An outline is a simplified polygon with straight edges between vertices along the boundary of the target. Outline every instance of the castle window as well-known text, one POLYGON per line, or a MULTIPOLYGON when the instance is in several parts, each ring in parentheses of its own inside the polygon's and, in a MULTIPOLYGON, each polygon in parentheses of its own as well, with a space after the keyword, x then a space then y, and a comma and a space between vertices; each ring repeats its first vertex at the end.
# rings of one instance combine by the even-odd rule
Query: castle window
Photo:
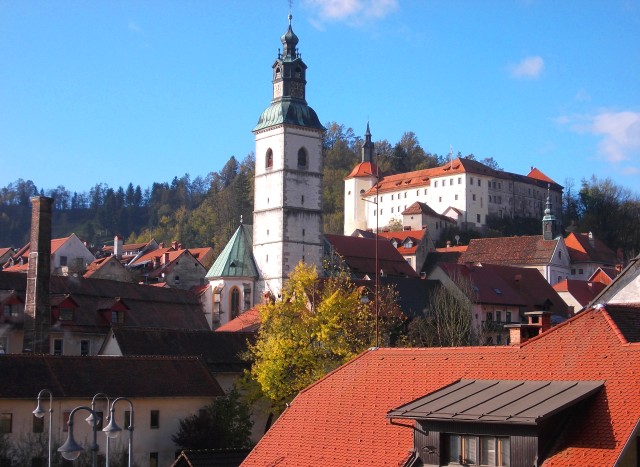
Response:
POLYGON ((472 196, 472 200, 475 201, 476 201, 476 196, 474 193, 472 196))
POLYGON ((478 179, 477 181, 477 185, 480 186, 481 186, 481 179, 478 179))
POLYGON ((450 183, 449 184, 450 186, 453 185, 453 179, 452 177, 449 181, 450 183))
POLYGON ((455 194, 454 198, 455 196, 455 200, 458 200, 458 194, 455 194))
POLYGON ((300 148, 298 152, 298 167, 301 168, 306 168, 308 163, 307 150, 306 152, 305 148, 300 148))
POLYGON ((438 187, 438 181, 435 181, 434 184, 434 188, 437 187, 438 187))
POLYGON ((273 151, 269 148, 266 153, 266 158, 265 167, 268 168, 272 168, 273 166, 273 151))
POLYGON ((281 71, 280 67, 276 67, 275 72, 276 79, 277 78, 281 76, 281 71))
POLYGON ((472 186, 473 182, 473 177, 470 177, 470 183, 472 186))
POLYGON ((461 184, 462 182, 461 177, 458 177, 457 182, 458 180, 458 184, 461 184))

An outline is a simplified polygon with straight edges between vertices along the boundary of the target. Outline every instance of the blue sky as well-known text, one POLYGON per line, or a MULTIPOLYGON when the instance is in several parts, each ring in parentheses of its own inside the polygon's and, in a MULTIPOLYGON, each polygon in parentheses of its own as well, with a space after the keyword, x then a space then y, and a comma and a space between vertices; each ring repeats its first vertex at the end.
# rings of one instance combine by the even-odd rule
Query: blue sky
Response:
MULTIPOLYGON (((307 99, 323 122, 336 121, 362 135, 369 120, 374 140, 397 142, 405 131, 414 131, 425 150, 443 155, 450 151, 495 158, 505 170, 526 174, 533 165, 561 184, 570 177, 578 187, 582 177, 610 177, 617 183, 640 192, 640 0, 579 1, 535 0, 302 0, 293 2, 293 28, 300 39, 299 49, 308 67, 307 99)), ((230 156, 242 159, 255 148, 251 131, 271 97, 271 68, 287 26, 288 0, 18 1, 3 0, 0 9, 0 187, 20 178, 33 180, 38 187, 51 188, 61 184, 73 191, 85 191, 97 183, 126 187, 129 181, 144 187, 189 173, 193 177, 220 170, 230 156)))

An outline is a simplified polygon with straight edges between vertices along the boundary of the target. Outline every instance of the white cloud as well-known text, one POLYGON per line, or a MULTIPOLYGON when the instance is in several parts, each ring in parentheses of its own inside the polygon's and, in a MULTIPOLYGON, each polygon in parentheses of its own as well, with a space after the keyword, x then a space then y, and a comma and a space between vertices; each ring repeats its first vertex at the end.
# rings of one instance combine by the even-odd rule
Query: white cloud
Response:
MULTIPOLYGON (((344 22, 352 25, 365 23, 366 21, 376 19, 381 19, 394 12, 398 7, 399 0, 306 0, 306 4, 317 16, 320 22, 344 22)), ((318 24, 317 20, 313 23, 318 24)))
POLYGON ((512 77, 528 79, 535 79, 539 77, 544 68, 544 60, 539 56, 532 56, 522 59, 519 63, 508 66, 512 77))
MULTIPOLYGON (((598 151, 607 161, 615 163, 632 160, 640 160, 640 112, 626 111, 617 112, 603 111, 595 115, 584 115, 562 116, 555 119, 557 123, 569 126, 573 132, 594 135, 600 138, 598 145, 598 151)), ((631 173, 636 169, 628 166, 627 170, 631 173)))
POLYGON ((128 24, 128 29, 133 32, 138 33, 142 33, 142 29, 133 21, 129 21, 128 24))

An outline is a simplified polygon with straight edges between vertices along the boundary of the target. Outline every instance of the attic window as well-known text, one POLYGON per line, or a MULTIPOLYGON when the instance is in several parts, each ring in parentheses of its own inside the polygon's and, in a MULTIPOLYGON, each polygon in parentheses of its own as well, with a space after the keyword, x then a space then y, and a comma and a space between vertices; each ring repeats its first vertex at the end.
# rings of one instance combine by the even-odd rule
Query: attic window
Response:
POLYGON ((398 247, 398 243, 395 239, 391 241, 391 242, 396 249, 398 247))
POLYGON ((413 244, 413 241, 411 239, 407 239, 404 244, 405 248, 412 248, 413 244))
POLYGON ((502 295, 502 293, 501 289, 497 288, 495 288, 493 289, 496 294, 498 295, 502 295))
POLYGON ((230 264, 231 267, 236 267, 237 265, 235 261, 236 260, 232 260, 230 264))

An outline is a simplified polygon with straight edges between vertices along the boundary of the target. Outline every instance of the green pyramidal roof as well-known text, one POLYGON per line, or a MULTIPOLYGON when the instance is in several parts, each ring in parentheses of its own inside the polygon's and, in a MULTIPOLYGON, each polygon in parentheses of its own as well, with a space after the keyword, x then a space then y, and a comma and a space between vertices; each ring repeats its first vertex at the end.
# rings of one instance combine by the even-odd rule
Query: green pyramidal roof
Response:
POLYGON ((241 224, 236 231, 214 263, 206 275, 207 278, 233 277, 258 277, 257 269, 255 265, 252 253, 252 227, 247 225, 241 224))
POLYGON ((261 115, 257 125, 253 130, 254 132, 280 124, 291 124, 304 127, 312 128, 325 131, 325 129, 320 122, 316 112, 304 102, 300 102, 293 100, 283 98, 272 103, 261 115))

